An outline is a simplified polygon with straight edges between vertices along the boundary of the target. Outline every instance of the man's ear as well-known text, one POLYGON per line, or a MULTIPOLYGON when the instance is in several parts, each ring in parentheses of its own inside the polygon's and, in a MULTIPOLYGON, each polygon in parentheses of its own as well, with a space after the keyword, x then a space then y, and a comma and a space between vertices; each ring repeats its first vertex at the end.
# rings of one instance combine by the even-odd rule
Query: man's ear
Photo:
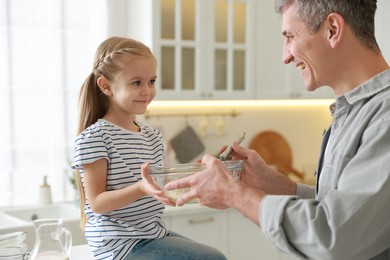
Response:
POLYGON ((97 80, 97 83, 102 92, 106 95, 109 96, 112 94, 110 85, 108 81, 104 76, 100 76, 97 80))
POLYGON ((342 16, 336 13, 330 13, 327 18, 325 22, 327 31, 327 38, 332 48, 336 47, 341 41, 344 35, 345 23, 345 22, 342 16))

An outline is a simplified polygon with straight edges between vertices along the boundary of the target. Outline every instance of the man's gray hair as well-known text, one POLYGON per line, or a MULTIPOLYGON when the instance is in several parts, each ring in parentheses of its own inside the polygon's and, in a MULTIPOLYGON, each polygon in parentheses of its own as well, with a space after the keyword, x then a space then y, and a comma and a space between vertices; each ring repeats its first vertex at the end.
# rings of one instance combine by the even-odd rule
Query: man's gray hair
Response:
POLYGON ((276 13, 281 14, 290 6, 295 4, 297 14, 299 19, 304 22, 311 33, 314 33, 318 31, 322 23, 330 13, 337 13, 342 16, 346 24, 350 26, 352 30, 365 46, 374 51, 378 52, 379 48, 375 38, 375 14, 377 7, 377 0, 275 0, 274 7, 276 13))

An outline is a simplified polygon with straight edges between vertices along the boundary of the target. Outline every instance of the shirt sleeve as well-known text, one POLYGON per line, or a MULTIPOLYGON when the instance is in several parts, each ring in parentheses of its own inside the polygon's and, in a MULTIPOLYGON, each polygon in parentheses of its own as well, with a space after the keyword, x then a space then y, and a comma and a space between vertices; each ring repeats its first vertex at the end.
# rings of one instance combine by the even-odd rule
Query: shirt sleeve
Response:
MULTIPOLYGON (((340 169, 340 175, 337 181, 336 188, 329 190, 322 200, 304 198, 297 196, 286 196, 266 195, 260 203, 259 212, 259 222, 266 238, 277 248, 282 251, 302 258, 315 259, 371 259, 389 249, 390 236, 390 205, 389 201, 390 187, 390 133, 387 126, 381 125, 370 129, 374 132, 366 132, 365 140, 361 144, 357 153, 351 157, 340 155, 339 161, 340 169)), ((298 188, 298 193, 302 192, 302 187, 298 188)))
POLYGON ((313 186, 308 185, 299 183, 298 182, 297 187, 296 195, 300 197, 301 198, 305 198, 309 199, 311 198, 315 198, 315 187, 313 186))
POLYGON ((101 131, 90 131, 92 132, 81 133, 77 138, 75 142, 75 146, 74 157, 72 167, 72 169, 82 169, 84 164, 92 163, 100 159, 104 158, 109 159, 107 147, 106 142, 104 135, 101 131))

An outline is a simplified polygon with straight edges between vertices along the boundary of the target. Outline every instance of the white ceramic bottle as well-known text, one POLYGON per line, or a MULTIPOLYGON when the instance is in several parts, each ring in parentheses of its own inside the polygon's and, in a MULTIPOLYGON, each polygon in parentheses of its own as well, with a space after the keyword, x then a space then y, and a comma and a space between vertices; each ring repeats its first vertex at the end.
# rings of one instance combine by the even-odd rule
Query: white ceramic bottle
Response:
POLYGON ((44 176, 44 179, 43 184, 40 185, 39 196, 39 203, 42 204, 47 205, 52 204, 51 186, 47 183, 47 176, 44 176))

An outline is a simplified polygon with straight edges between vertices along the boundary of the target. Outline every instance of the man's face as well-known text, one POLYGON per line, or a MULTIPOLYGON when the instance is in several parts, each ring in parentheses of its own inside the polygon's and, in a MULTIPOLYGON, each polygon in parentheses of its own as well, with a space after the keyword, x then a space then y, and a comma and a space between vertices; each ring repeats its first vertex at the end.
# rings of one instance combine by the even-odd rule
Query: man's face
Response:
POLYGON ((283 62, 286 64, 293 62, 298 69, 299 69, 304 80, 306 89, 312 91, 330 82, 326 79, 332 75, 327 75, 327 63, 329 59, 327 55, 329 47, 326 37, 326 33, 322 29, 323 25, 318 32, 311 34, 304 23, 298 19, 296 12, 295 5, 293 4, 285 10, 282 16, 282 31, 284 36, 283 55, 283 62))

